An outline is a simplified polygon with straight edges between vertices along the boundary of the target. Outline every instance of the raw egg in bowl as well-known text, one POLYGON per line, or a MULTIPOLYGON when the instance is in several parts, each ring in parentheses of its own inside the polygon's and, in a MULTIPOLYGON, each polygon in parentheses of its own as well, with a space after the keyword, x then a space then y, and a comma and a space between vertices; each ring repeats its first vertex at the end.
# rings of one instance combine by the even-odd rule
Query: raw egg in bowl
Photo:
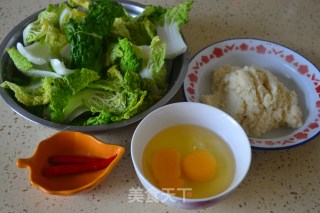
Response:
POLYGON ((146 190, 158 200, 163 203, 180 208, 193 209, 205 208, 213 205, 227 197, 244 179, 249 169, 251 161, 251 150, 249 140, 241 126, 231 117, 219 109, 200 103, 184 102, 166 105, 156 110, 143 119, 137 127, 132 138, 131 150, 132 159, 137 176, 146 190))
POLYGON ((17 166, 20 168, 28 168, 30 172, 30 182, 35 186, 43 190, 49 194, 64 195, 71 195, 92 187, 103 181, 113 170, 121 159, 125 151, 125 148, 119 145, 107 144, 90 135, 79 132, 59 132, 40 142, 35 151, 34 155, 29 158, 22 158, 17 160, 17 166))

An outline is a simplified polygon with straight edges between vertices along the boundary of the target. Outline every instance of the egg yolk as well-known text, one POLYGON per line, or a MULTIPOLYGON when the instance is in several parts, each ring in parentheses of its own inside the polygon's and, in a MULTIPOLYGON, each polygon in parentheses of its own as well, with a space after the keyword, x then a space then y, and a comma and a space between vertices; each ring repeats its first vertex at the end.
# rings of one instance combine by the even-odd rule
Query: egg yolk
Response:
POLYGON ((211 180, 216 174, 216 161, 214 157, 210 154, 204 151, 198 150, 196 150, 186 155, 182 162, 182 170, 186 176, 190 179, 194 181, 202 182, 211 180))
POLYGON ((181 174, 181 157, 179 151, 175 149, 171 148, 164 148, 166 149, 161 149, 154 154, 152 158, 152 163, 151 161, 152 168, 155 178, 158 182, 158 187, 163 188, 177 188, 182 187, 184 181, 180 178, 181 174))

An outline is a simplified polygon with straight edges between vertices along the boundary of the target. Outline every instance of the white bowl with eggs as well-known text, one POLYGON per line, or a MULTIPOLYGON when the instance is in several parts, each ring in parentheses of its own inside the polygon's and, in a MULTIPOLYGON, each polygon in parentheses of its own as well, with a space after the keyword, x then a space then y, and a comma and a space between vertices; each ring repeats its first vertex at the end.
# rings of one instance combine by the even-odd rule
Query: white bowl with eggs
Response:
POLYGON ((155 199, 165 204, 179 208, 190 209, 206 208, 219 202, 228 196, 244 179, 249 169, 251 161, 251 149, 249 140, 246 134, 239 124, 230 116, 218 109, 201 103, 183 102, 166 105, 159 108, 148 115, 139 123, 133 135, 131 143, 131 155, 136 174, 147 192, 151 194, 155 199), (171 148, 179 152, 179 161, 167 162, 170 169, 179 167, 180 172, 170 171, 165 179, 167 180, 172 173, 178 174, 181 184, 171 188, 160 188, 161 178, 156 174, 161 168, 155 166, 156 154, 162 150, 171 148), (198 159, 192 154, 199 153, 206 153, 211 156, 208 162, 203 162, 207 159, 205 155, 201 155, 200 158, 205 160, 192 165, 189 157, 193 156, 196 161, 198 159), (225 187, 220 189, 216 189, 217 183, 214 182, 225 179, 222 175, 232 175, 229 183, 224 183, 225 187), (230 150, 230 159, 222 159, 224 152, 230 150), (190 172, 194 174, 201 173, 205 177, 195 177, 187 173, 190 172), (211 176, 213 164, 215 175, 211 176), (212 151, 216 146, 218 153, 212 151), (232 173, 225 172, 231 169, 232 173), (228 149, 220 149, 220 146, 228 149), (211 162, 211 157, 215 160, 211 162))

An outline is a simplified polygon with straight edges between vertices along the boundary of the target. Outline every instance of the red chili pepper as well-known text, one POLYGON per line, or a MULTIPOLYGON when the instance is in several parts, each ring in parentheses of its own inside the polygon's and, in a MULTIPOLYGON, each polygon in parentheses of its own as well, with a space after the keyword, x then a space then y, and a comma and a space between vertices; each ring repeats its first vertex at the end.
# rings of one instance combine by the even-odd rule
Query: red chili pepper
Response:
POLYGON ((49 162, 53 164, 69 164, 73 163, 78 164, 86 163, 90 163, 103 160, 104 158, 95 157, 83 156, 78 156, 64 155, 61 155, 57 156, 53 156, 49 158, 49 162))
POLYGON ((53 177, 63 175, 77 174, 78 173, 89 172, 99 170, 105 168, 110 165, 111 162, 115 159, 117 155, 115 155, 110 158, 107 158, 102 160, 89 163, 77 164, 79 163, 71 164, 65 164, 52 166, 44 169, 42 174, 46 177, 53 177))

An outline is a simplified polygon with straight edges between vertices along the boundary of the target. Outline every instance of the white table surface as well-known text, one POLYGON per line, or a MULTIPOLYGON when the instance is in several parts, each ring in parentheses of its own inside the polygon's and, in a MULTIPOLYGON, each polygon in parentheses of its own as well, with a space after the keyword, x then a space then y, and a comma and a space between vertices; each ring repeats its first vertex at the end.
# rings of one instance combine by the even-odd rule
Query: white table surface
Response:
MULTIPOLYGON (((77 195, 68 197, 49 195, 29 184, 29 172, 25 169, 18 169, 15 163, 18 158, 30 157, 39 142, 58 131, 34 124, 16 114, 0 98, 0 212, 129 212, 190 212, 154 202, 148 203, 143 200, 131 202, 128 196, 131 189, 138 189, 141 185, 135 174, 130 156, 130 141, 136 124, 123 128, 93 135, 109 143, 119 144, 126 147, 127 151, 116 169, 106 180, 96 187, 77 195)), ((318 67, 320 66, 320 0, 196 0, 190 15, 190 23, 182 29, 189 48, 190 56, 194 55, 197 51, 211 43, 230 38, 258 38, 280 43, 302 54, 318 67)), ((289 150, 269 151, 253 150, 252 164, 248 174, 244 181, 230 197, 215 206, 198 212, 240 213, 257 212, 298 212, 320 212, 320 138, 316 137, 311 141, 301 146, 289 150)), ((0 0, 0 41, 2 41, 12 28, 27 16, 45 7, 49 3, 57 3, 57 0, 0 0)), ((159 4, 165 6, 169 6, 183 1, 177 0, 136 0, 144 4, 159 4)), ((171 102, 182 101, 182 95, 180 90, 171 102)))

